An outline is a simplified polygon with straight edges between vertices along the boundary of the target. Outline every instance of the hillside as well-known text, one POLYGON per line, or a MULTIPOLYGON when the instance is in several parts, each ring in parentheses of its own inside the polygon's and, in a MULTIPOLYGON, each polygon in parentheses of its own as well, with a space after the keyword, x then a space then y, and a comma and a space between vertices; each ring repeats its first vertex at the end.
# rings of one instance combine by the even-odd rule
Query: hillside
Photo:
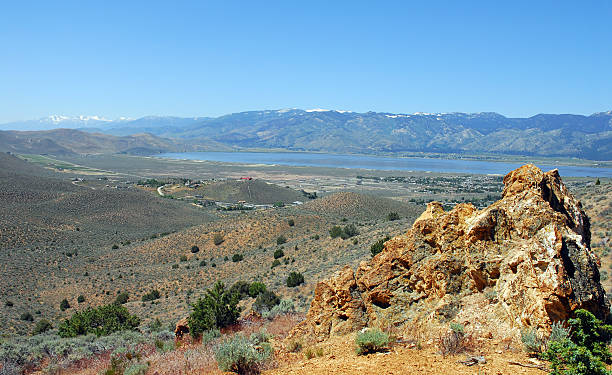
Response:
MULTIPOLYGON (((535 156, 554 156, 575 157, 596 160, 612 160, 612 111, 596 113, 589 116, 565 114, 541 114, 527 118, 509 118, 496 113, 393 114, 372 112, 358 113, 345 111, 284 109, 235 113, 215 118, 146 117, 135 120, 99 121, 86 121, 75 119, 45 119, 0 125, 0 129, 23 129, 59 127, 65 122, 69 127, 81 123, 84 130, 122 136, 131 135, 147 132, 159 137, 182 139, 184 143, 210 149, 247 148, 277 148, 304 151, 371 153, 432 152, 441 153, 488 153, 535 156)), ((140 150, 153 153, 169 145, 158 141, 140 150)), ((125 148, 115 151, 108 147, 109 152, 125 152, 125 148)), ((57 138, 48 137, 52 140, 65 147, 57 138)))
MULTIPOLYGON (((35 320, 45 317, 55 323, 71 314, 73 310, 60 311, 59 304, 65 297, 76 310, 109 302, 121 291, 129 291, 131 298, 127 306, 148 322, 158 317, 165 325, 172 324, 188 312, 193 290, 197 296, 218 279, 230 284, 241 279, 263 281, 281 295, 293 298, 298 308, 306 308, 316 281, 331 274, 344 264, 355 264, 370 256, 369 248, 374 239, 397 234, 417 216, 419 212, 392 222, 374 217, 366 222, 357 222, 350 216, 347 224, 355 223, 360 233, 349 240, 329 238, 329 228, 343 224, 344 213, 357 210, 358 200, 348 201, 344 212, 319 214, 299 206, 263 210, 224 212, 211 207, 195 207, 190 199, 183 201, 159 197, 153 190, 87 177, 99 183, 72 182, 70 173, 43 169, 3 152, 0 156, 0 202, 4 212, 0 219, 0 290, 4 297, 0 308, 2 333, 28 333, 35 324, 20 319, 21 314, 39 312, 35 320), (295 269, 306 276, 306 284, 291 290, 284 286, 287 274, 295 269), (160 303, 141 305, 140 297, 155 287, 165 296, 160 303), (281 263, 272 269, 274 250, 283 249, 281 263), (213 242, 214 234, 222 234, 225 240, 216 246, 213 242), (237 253, 244 255, 244 261, 236 263, 230 259, 237 253), (37 276, 35 282, 23 277, 24 270, 37 276), (189 250, 194 244, 200 248, 196 255, 189 250), (276 243, 279 236, 285 236, 286 244, 276 243), (86 302, 77 302, 78 295, 85 295, 86 302), (14 306, 5 306, 6 301, 12 302, 14 306)), ((245 200, 255 203, 289 202, 306 199, 301 192, 257 180, 216 182, 205 187, 220 198, 231 200, 245 200)))
POLYGON ((205 199, 233 203, 241 201, 254 204, 272 204, 276 202, 282 202, 286 204, 296 201, 304 201, 309 199, 300 192, 289 188, 282 187, 256 179, 252 180, 238 180, 226 181, 205 185, 200 189, 195 190, 197 193, 202 195, 205 199))
POLYGON ((190 141, 166 139, 145 133, 125 136, 116 136, 98 133, 92 133, 71 129, 56 129, 45 131, 0 131, 0 152, 7 152, 29 154, 70 155, 79 154, 114 154, 151 155, 166 152, 201 151, 208 150, 213 146, 217 149, 224 149, 224 145, 219 145, 212 141, 197 145, 190 141))
POLYGON ((309 202, 304 205, 304 209, 312 211, 322 215, 334 215, 338 217, 364 220, 376 218, 377 219, 386 219, 389 213, 393 212, 398 213, 400 217, 416 217, 422 212, 422 208, 417 206, 386 198, 376 197, 371 195, 348 192, 340 192, 309 202))

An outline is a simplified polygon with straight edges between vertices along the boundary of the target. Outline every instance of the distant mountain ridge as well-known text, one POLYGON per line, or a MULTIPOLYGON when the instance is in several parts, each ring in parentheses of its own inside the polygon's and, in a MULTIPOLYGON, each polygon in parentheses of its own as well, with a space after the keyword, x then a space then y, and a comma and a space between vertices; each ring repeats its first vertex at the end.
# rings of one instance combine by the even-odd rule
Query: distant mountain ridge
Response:
POLYGON ((575 157, 597 160, 612 160, 612 111, 596 113, 589 116, 566 114, 541 114, 526 118, 509 118, 493 112, 473 113, 427 113, 401 114, 374 112, 359 113, 347 111, 322 110, 283 109, 241 112, 213 118, 203 117, 186 118, 165 116, 150 116, 137 119, 108 120, 98 117, 63 118, 59 117, 0 125, 0 129, 30 129, 37 126, 45 128, 56 127, 67 127, 119 136, 147 133, 160 137, 204 144, 210 143, 236 149, 255 148, 278 148, 301 151, 369 153, 431 152, 448 153, 492 153, 522 155, 575 157))

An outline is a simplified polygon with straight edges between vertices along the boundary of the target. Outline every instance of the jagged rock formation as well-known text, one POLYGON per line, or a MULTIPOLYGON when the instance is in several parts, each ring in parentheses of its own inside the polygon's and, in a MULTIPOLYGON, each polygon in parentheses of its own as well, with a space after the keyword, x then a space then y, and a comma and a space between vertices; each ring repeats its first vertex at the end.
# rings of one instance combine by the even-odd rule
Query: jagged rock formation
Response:
POLYGON ((437 201, 431 203, 406 234, 387 241, 384 251, 369 261, 361 263, 355 273, 347 266, 331 279, 319 283, 306 320, 295 328, 290 337, 303 336, 322 341, 332 334, 343 334, 368 326, 408 328, 424 322, 441 323, 467 316, 484 324, 494 322, 510 329, 531 326, 546 330, 552 322, 568 318, 576 308, 586 308, 602 319, 609 315, 609 306, 599 280, 598 259, 590 250, 590 223, 579 202, 569 192, 563 184, 557 170, 544 173, 534 165, 526 165, 506 175, 501 200, 482 210, 478 210, 470 204, 460 204, 447 213, 437 201))

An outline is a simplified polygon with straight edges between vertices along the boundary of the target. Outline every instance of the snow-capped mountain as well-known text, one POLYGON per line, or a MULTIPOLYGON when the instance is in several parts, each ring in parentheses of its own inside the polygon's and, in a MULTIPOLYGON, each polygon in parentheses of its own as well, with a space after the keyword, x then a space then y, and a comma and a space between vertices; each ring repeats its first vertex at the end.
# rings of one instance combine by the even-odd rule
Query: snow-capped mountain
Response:
POLYGON ((98 127, 125 122, 131 120, 128 118, 121 118, 113 120, 100 116, 85 116, 83 115, 77 116, 51 115, 49 116, 33 120, 18 121, 2 124, 0 124, 0 130, 20 130, 24 131, 45 130, 49 130, 59 128, 65 128, 72 129, 98 127))

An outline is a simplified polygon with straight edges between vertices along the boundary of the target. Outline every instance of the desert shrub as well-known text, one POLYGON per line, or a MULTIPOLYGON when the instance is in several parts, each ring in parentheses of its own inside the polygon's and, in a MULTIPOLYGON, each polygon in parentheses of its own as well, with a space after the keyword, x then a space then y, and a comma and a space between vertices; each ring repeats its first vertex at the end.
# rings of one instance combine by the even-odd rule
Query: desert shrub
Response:
POLYGON ((66 320, 60 324, 58 334, 62 337, 74 337, 92 333, 98 336, 108 335, 113 332, 125 330, 134 330, 140 325, 140 320, 137 316, 131 315, 127 309, 123 306, 114 304, 110 304, 96 308, 89 308, 84 311, 74 313, 71 318, 66 320))
POLYGON ((256 374, 260 372, 260 369, 264 362, 271 356, 272 352, 270 345, 266 343, 265 345, 256 345, 248 339, 243 334, 237 334, 220 344, 215 351, 215 358, 221 371, 234 372, 240 374, 256 374))
POLYGON ((552 326, 551 327, 551 333, 548 339, 550 341, 548 342, 555 341, 561 341, 565 339, 570 337, 570 330, 569 326, 565 326, 562 322, 553 322, 552 326))
POLYGON ((287 240, 285 236, 281 235, 277 237, 276 241, 277 245, 281 245, 287 242, 287 240))
POLYGON ((261 282, 254 282, 249 286, 248 291, 248 295, 253 298, 255 298, 260 294, 266 291, 267 289, 265 284, 261 282))
POLYGON ((400 215, 396 212, 389 212, 389 214, 387 215, 387 219, 388 221, 392 221, 399 220, 400 219, 400 215))
POLYGON ((371 353, 383 351, 388 349, 389 344, 390 340, 389 335, 376 328, 370 328, 358 333, 355 339, 355 342, 357 346, 357 354, 361 355, 371 353))
POLYGON ((223 234, 219 233, 216 233, 213 237, 213 242, 215 245, 219 245, 224 242, 224 238, 223 234))
POLYGON ((78 304, 79 303, 81 303, 85 302, 85 297, 83 295, 79 295, 77 299, 78 304))
POLYGON ((556 375, 610 374, 603 363, 610 364, 612 359, 608 344, 612 336, 612 326, 603 323, 587 310, 580 309, 575 311, 576 317, 568 320, 571 334, 567 336, 567 330, 561 333, 558 326, 555 340, 551 339, 548 343, 548 348, 540 357, 551 362, 552 373, 556 375))
POLYGON ((7 300, 6 299, 5 304, 6 307, 10 307, 14 306, 13 302, 9 300, 7 300))
POLYGON ((349 224, 343 228, 343 235, 341 235, 342 240, 343 239, 347 239, 355 236, 359 234, 359 232, 354 224, 349 224))
POLYGON ((256 332, 253 332, 250 336, 250 340, 253 344, 258 345, 265 343, 268 343, 269 341, 272 337, 272 335, 268 334, 265 328, 263 328, 256 332))
POLYGON ((295 223, 294 219, 289 219, 288 221, 288 225, 292 227, 296 224, 295 223))
POLYGON ((279 304, 273 307, 268 311, 262 312, 262 317, 269 319, 273 319, 278 316, 290 313, 295 311, 295 307, 292 299, 284 299, 279 302, 279 304))
POLYGON ((272 264, 271 267, 272 268, 276 267, 277 266, 281 265, 281 262, 277 259, 275 259, 272 264))
POLYGON ((254 310, 261 313, 269 311, 281 302, 279 298, 273 291, 267 290, 258 295, 254 304, 253 305, 254 310))
POLYGON ((123 375, 145 375, 148 369, 149 365, 146 363, 137 363, 127 366, 123 373, 123 375))
POLYGON ((60 303, 60 309, 61 311, 65 311, 67 309, 71 307, 67 299, 63 299, 60 303))
POLYGON ((241 300, 249 296, 249 289, 251 284, 245 281, 241 280, 236 282, 230 287, 229 292, 232 294, 234 294, 239 298, 237 299, 241 300))
POLYGON ((200 260, 199 266, 201 267, 205 267, 207 264, 206 260, 202 260, 201 262, 200 260))
POLYGON ((384 243, 388 241, 391 238, 387 236, 383 237, 385 238, 380 239, 370 246, 370 251, 372 256, 376 255, 384 250, 384 243))
POLYGON ((147 325, 148 330, 151 332, 158 332, 160 331, 162 327, 162 323, 159 318, 155 318, 155 320, 154 320, 147 325))
POLYGON ((186 262, 188 259, 186 255, 181 255, 179 259, 180 259, 181 262, 186 262))
POLYGON ((113 250, 119 249, 119 246, 117 244, 113 244, 112 247, 113 250))
POLYGON ((443 356, 450 354, 454 354, 462 352, 466 349, 466 338, 464 326, 460 324, 456 323, 451 323, 450 326, 451 330, 440 336, 438 340, 438 348, 440 352, 443 356))
POLYGON ((120 292, 116 297, 114 303, 120 305, 127 303, 129 299, 129 296, 128 292, 120 292))
POLYGON ((219 329, 213 328, 202 333, 201 336, 201 344, 204 346, 213 341, 217 338, 221 336, 221 333, 219 329))
POLYGON ((529 353, 540 353, 542 350, 544 345, 544 341, 542 337, 534 327, 530 329, 525 329, 521 331, 521 341, 525 349, 529 353))
POLYGON ((242 254, 235 253, 237 254, 233 254, 232 258, 232 262, 239 262, 243 260, 244 258, 242 254))
POLYGON ((289 352, 296 353, 301 351, 303 346, 301 341, 297 340, 291 340, 288 344, 287 349, 289 352))
POLYGON ((53 328, 51 323, 46 319, 40 319, 36 324, 32 333, 34 335, 36 335, 44 333, 52 329, 53 328))
POLYGON ((198 246, 197 245, 193 245, 191 248, 191 253, 195 253, 194 254, 199 252, 200 250, 198 246))
POLYGON ((347 239, 355 236, 359 234, 359 232, 354 224, 350 224, 342 228, 339 226, 334 226, 330 229, 329 233, 331 238, 335 238, 339 237, 343 239, 347 239))
POLYGON ((302 274, 301 273, 292 271, 287 278, 286 283, 287 287, 295 287, 303 283, 304 283, 304 278, 302 274))
POLYGON ((276 249, 273 255, 274 259, 278 259, 284 257, 284 251, 281 249, 276 249))
POLYGON ((160 292, 156 289, 155 289, 151 291, 142 296, 142 302, 146 302, 156 300, 160 298, 161 296, 160 292))
POLYGON ((335 238, 340 237, 343 233, 343 231, 341 227, 339 226, 334 226, 330 229, 329 233, 331 238, 335 238))
POLYGON ((235 323, 241 312, 237 306, 239 301, 238 296, 227 290, 222 282, 217 282, 212 289, 207 290, 203 298, 199 298, 192 306, 193 309, 188 319, 188 323, 190 331, 195 337, 201 336, 202 332, 210 330, 214 328, 222 328, 235 323))
POLYGON ((20 315, 20 319, 26 321, 33 322, 34 320, 34 319, 33 315, 29 312, 25 312, 20 315))
POLYGON ((565 340, 550 342, 548 350, 542 354, 542 358, 551 362, 552 375, 609 375, 610 373, 606 368, 603 362, 590 351, 586 347, 577 345, 569 339, 563 339, 565 340))
POLYGON ((284 207, 285 205, 282 201, 278 201, 273 203, 273 207, 278 208, 284 207))

